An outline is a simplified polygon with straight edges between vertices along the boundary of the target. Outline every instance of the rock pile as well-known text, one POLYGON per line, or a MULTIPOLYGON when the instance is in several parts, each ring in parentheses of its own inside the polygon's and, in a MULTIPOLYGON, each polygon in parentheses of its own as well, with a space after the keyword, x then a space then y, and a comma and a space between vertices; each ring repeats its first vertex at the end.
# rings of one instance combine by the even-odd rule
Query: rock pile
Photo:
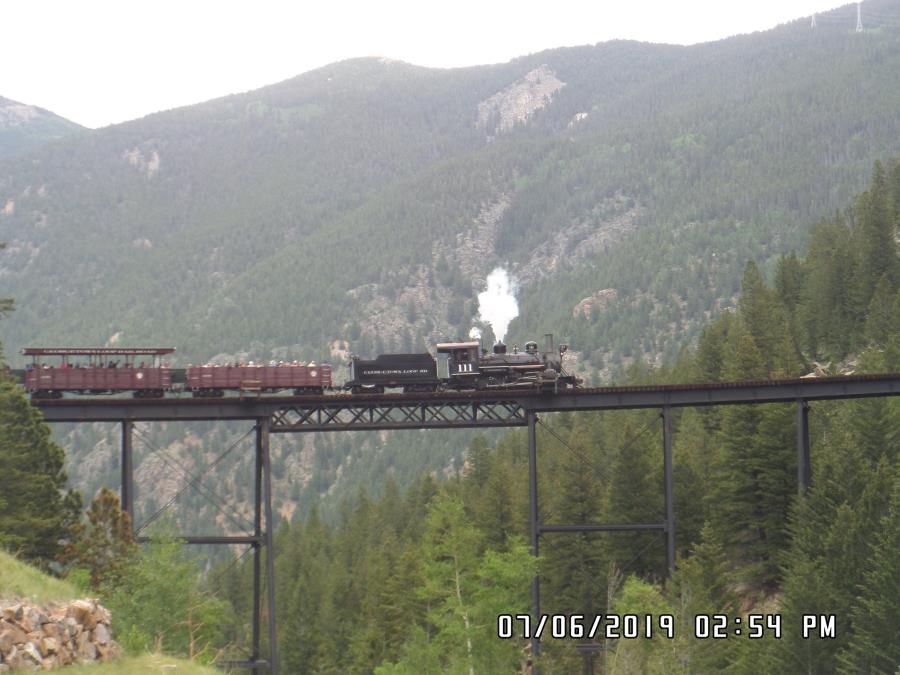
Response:
POLYGON ((0 602, 0 674, 19 670, 32 671, 53 668, 68 664, 110 660, 119 656, 119 646, 111 639, 110 612, 93 600, 76 600, 65 604, 55 604, 47 608, 25 601, 0 602))

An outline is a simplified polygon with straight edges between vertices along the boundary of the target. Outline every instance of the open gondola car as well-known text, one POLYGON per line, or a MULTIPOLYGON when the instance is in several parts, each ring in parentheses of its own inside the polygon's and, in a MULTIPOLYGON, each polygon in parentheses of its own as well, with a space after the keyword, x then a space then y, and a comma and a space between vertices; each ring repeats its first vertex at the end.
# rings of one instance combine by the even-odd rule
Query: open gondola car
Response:
POLYGON ((243 395, 291 389, 296 395, 315 394, 320 395, 332 388, 332 368, 330 364, 324 363, 295 364, 275 365, 215 365, 189 366, 186 370, 186 389, 196 397, 220 397, 230 390, 239 392, 243 395))

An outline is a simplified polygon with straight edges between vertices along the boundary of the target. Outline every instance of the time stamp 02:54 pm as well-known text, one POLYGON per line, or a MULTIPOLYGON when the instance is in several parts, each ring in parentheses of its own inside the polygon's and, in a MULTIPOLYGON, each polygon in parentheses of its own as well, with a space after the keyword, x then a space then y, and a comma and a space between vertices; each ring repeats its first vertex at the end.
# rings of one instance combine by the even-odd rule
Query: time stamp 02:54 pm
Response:
MULTIPOLYGON (((658 636, 668 639, 676 637, 676 621, 672 614, 611 614, 585 615, 543 614, 536 620, 526 614, 499 614, 497 625, 499 638, 506 639, 514 638, 533 639, 549 638, 558 639, 651 639, 658 636)), ((743 636, 750 639, 781 638, 785 622, 780 614, 750 614, 744 617, 721 614, 698 614, 693 619, 692 636, 699 639, 724 639, 743 636)), ((796 626, 788 626, 789 630, 797 629, 803 639, 836 639, 836 617, 832 614, 805 614, 800 616, 796 626)))

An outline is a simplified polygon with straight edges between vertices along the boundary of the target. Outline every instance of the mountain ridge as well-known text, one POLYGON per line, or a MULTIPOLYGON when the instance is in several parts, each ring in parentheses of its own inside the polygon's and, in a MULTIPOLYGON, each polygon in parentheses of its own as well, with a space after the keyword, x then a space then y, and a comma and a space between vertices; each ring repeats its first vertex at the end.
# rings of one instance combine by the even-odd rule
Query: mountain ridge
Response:
POLYGON ((26 104, 0 96, 0 160, 25 153, 48 142, 60 139, 73 133, 83 131, 84 127, 42 108, 26 104))

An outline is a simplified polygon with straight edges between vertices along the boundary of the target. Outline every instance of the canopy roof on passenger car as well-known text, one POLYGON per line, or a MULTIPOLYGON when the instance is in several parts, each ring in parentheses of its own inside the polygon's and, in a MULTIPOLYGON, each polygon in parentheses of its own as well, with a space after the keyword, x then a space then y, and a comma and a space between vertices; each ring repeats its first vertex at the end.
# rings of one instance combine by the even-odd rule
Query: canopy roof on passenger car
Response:
POLYGON ((119 355, 123 356, 140 355, 162 355, 174 353, 177 349, 166 347, 162 348, 158 347, 134 348, 104 348, 92 347, 86 348, 64 347, 62 348, 23 348, 20 352, 24 355, 47 355, 70 356, 119 355))

